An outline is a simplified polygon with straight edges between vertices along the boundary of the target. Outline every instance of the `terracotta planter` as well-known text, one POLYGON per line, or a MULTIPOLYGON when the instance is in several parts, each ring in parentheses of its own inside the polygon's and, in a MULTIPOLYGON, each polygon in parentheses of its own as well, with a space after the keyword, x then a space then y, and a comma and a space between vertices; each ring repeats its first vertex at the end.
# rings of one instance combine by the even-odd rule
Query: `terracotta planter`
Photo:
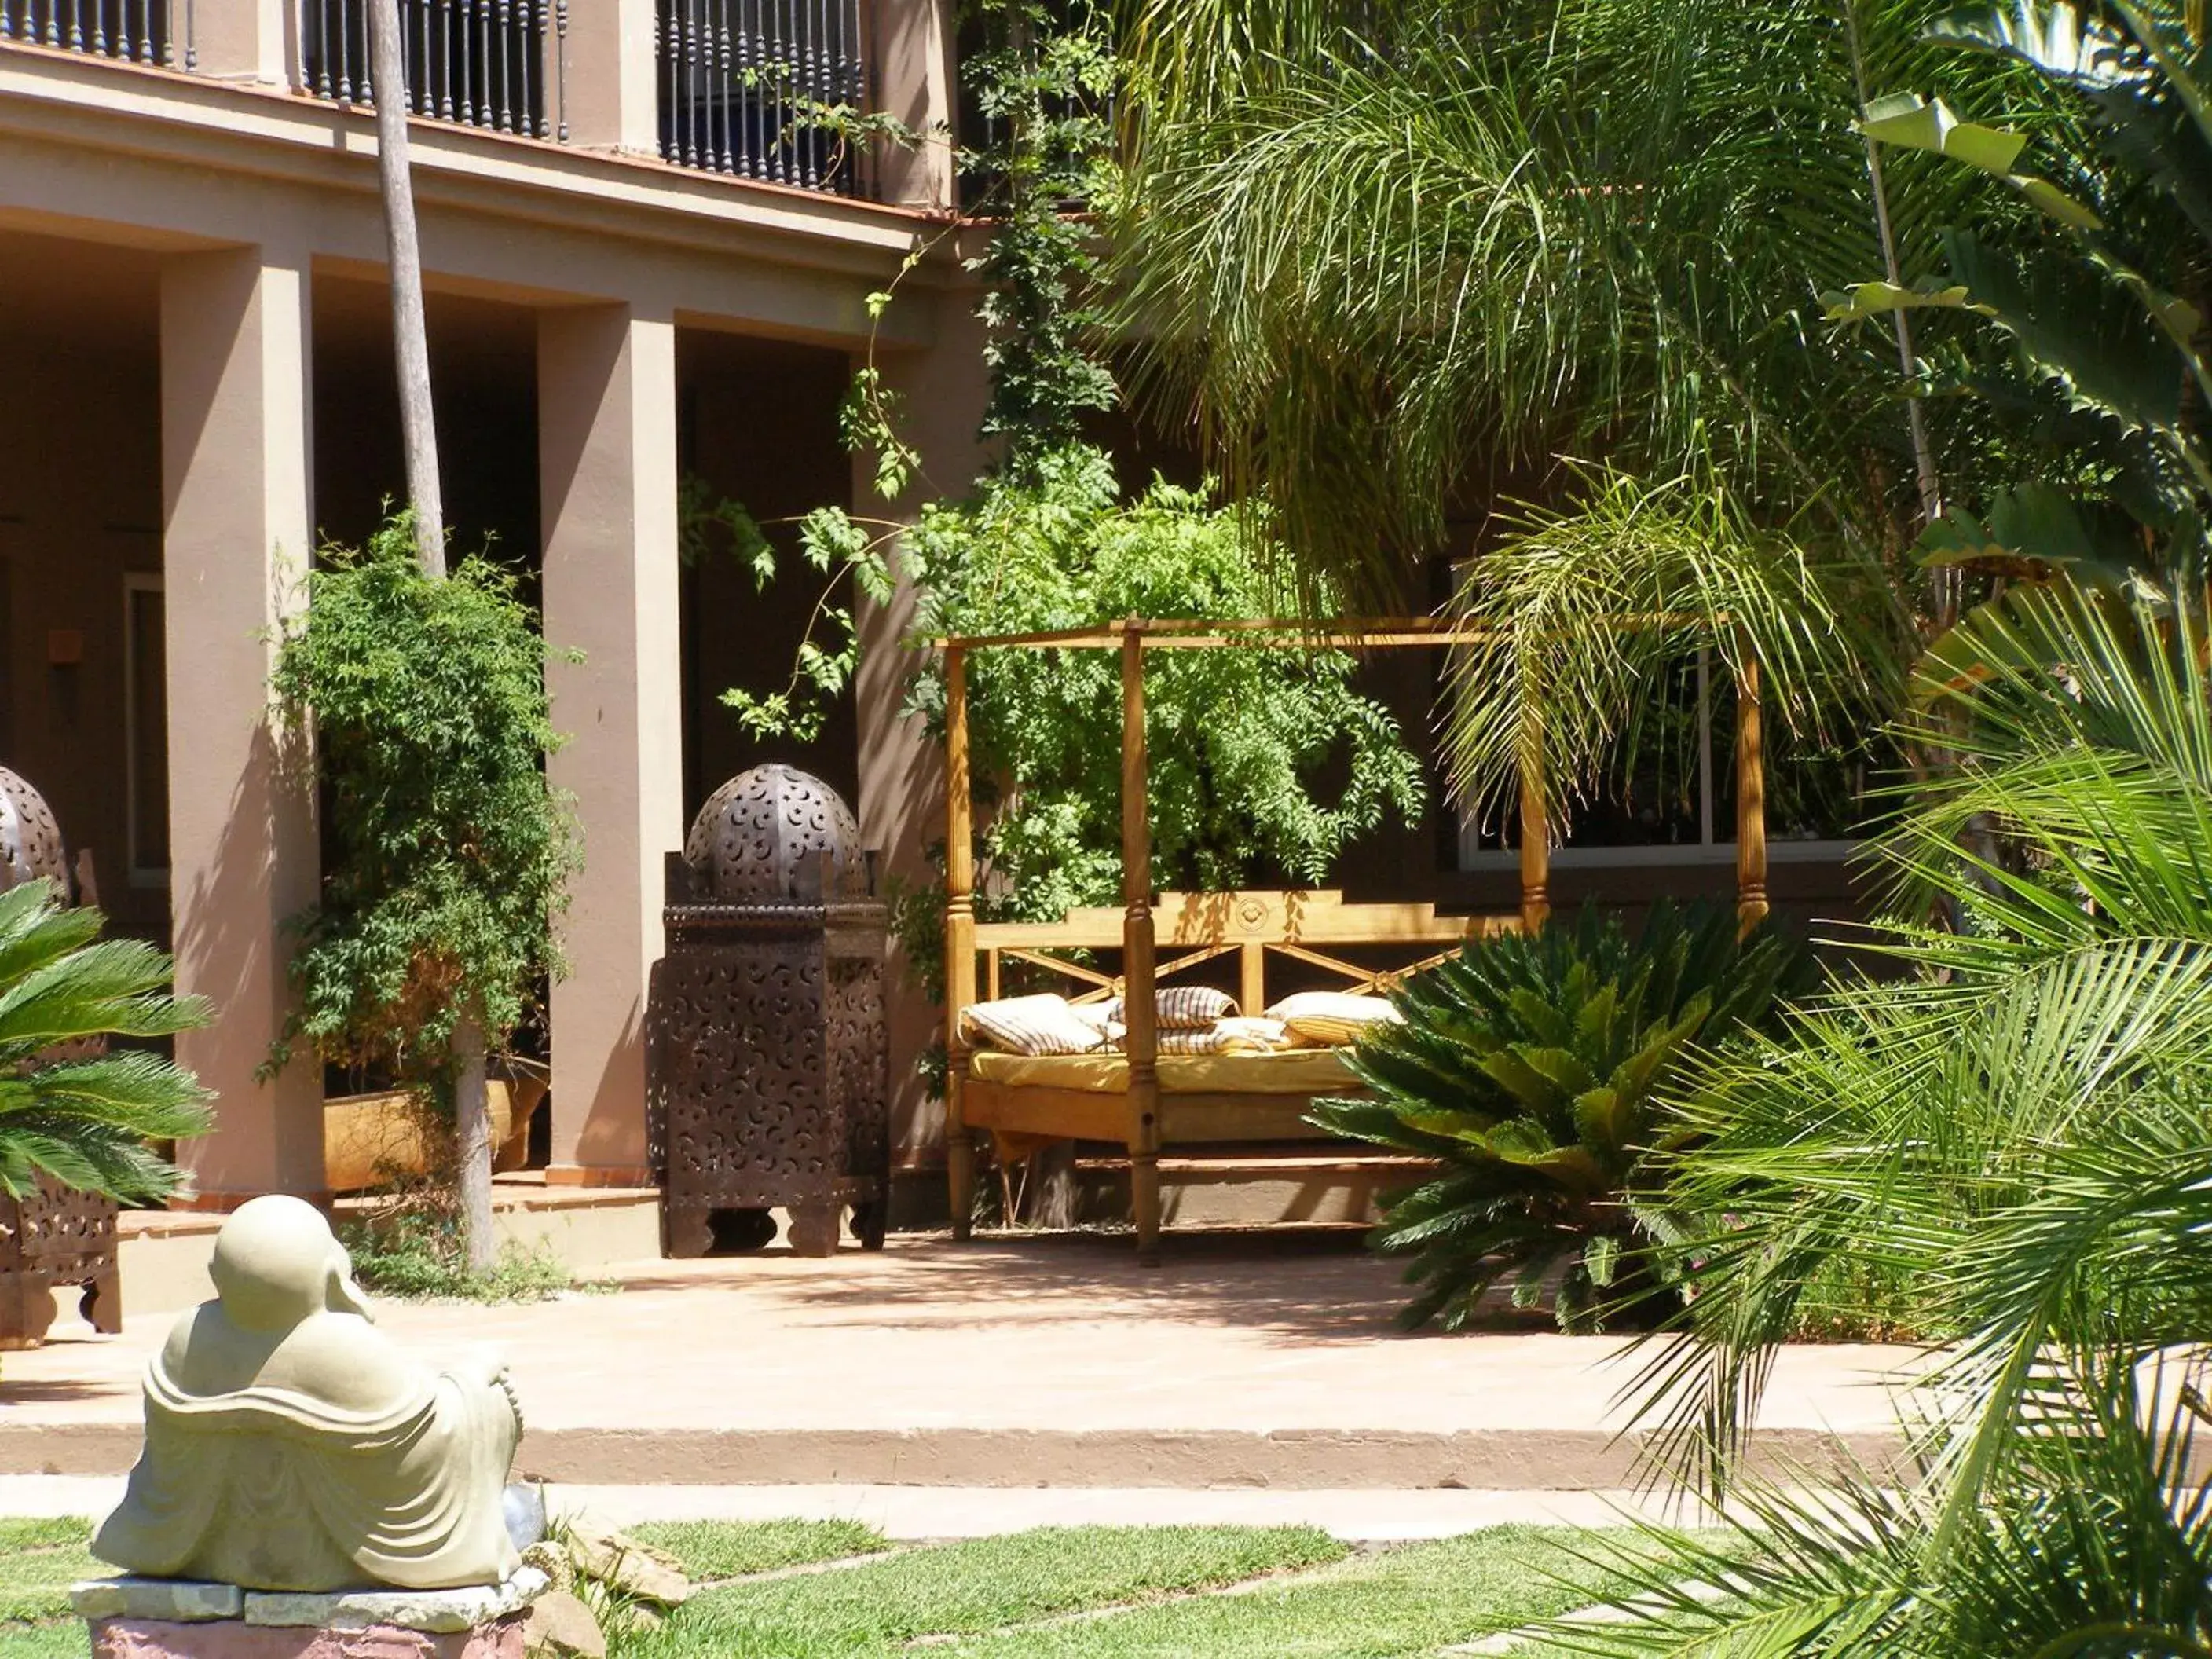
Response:
MULTIPOLYGON (((393 1176, 420 1176, 428 1172, 434 1155, 433 1139, 408 1093, 394 1091, 330 1098, 324 1104, 324 1152, 326 1187, 333 1193, 357 1192, 384 1184, 393 1176)), ((526 1162, 529 1123, 549 1092, 544 1079, 527 1076, 514 1080, 492 1079, 487 1085, 495 1172, 519 1169, 526 1162)))

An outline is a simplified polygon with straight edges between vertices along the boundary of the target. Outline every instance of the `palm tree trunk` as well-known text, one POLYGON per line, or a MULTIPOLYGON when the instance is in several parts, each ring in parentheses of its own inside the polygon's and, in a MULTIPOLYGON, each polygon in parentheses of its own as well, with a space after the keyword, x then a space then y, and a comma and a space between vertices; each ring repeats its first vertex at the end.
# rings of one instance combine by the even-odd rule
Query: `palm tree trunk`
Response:
POLYGON ((409 504, 415 516, 418 556, 426 574, 441 578, 446 573, 442 507, 428 359, 419 246, 411 190, 404 63, 397 0, 368 0, 381 197, 385 211, 398 392, 409 504))
MULTIPOLYGON (((425 575, 441 580, 447 574, 446 542, 428 363, 418 234, 412 195, 407 125, 409 103, 398 0, 368 0, 380 191, 385 211, 393 330, 407 494, 414 520, 418 557, 425 575)), ((495 1257, 490 1206, 491 1152, 484 1033, 472 1012, 464 1012, 452 1037, 461 1228, 465 1256, 472 1268, 489 1267, 495 1257)))
MULTIPOLYGON (((1940 516, 1943 509, 1942 481, 1927 432, 1923 408, 1918 398, 1908 397, 1906 409, 1909 435, 1915 463, 1923 529, 1940 516)), ((1879 243, 1887 281, 1894 287, 1902 287, 1902 270, 1897 250, 1878 143, 1869 135, 1864 138, 1869 178, 1879 243)), ((1843 0, 1843 20, 1858 104, 1863 112, 1870 100, 1866 67, 1856 20, 1856 0, 1843 0)), ((1936 572, 1938 632, 1956 621, 1960 590, 1958 572, 1946 568, 1936 572)), ((1892 313, 1902 374, 1909 380, 1915 373, 1916 360, 1908 315, 1902 307, 1892 313)))

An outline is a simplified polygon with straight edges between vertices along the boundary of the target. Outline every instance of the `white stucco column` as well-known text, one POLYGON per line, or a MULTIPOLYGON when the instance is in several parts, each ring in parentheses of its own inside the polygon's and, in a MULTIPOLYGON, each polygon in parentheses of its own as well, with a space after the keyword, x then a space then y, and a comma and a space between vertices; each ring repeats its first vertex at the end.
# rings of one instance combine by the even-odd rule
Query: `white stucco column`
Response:
MULTIPOLYGON (((896 551, 896 592, 887 606, 861 601, 855 618, 864 647, 855 689, 859 726, 860 819, 866 846, 883 850, 886 872, 918 884, 932 876, 923 848, 945 836, 943 755, 918 720, 898 714, 911 665, 903 641, 912 622, 915 595, 896 551)), ((972 289, 957 289, 929 296, 937 311, 936 343, 926 350, 878 356, 885 385, 902 400, 902 431, 921 454, 925 479, 898 503, 886 504, 873 491, 873 456, 856 456, 852 490, 856 512, 866 517, 912 518, 927 499, 963 496, 988 458, 978 433, 988 388, 972 289)), ((905 1169, 942 1165, 943 1104, 927 1100, 915 1063, 939 1034, 943 1013, 915 987, 896 947, 885 978, 891 1064, 891 1124, 895 1164, 905 1169)))
MULTIPOLYGON (((579 0, 568 8, 565 94, 562 114, 569 143, 645 155, 659 154, 659 78, 656 50, 657 0, 579 0)), ((546 80, 549 88, 561 86, 558 70, 546 80)))
POLYGON ((613 305, 548 309, 539 313, 538 366, 544 629, 552 647, 582 651, 583 660, 549 666, 554 723, 569 739, 550 764, 554 785, 573 793, 583 832, 583 863, 563 928, 570 972, 552 992, 552 1182, 632 1185, 646 1179, 645 1058, 641 1026, 649 969, 661 953, 665 855, 683 843, 682 724, 677 529, 675 331, 672 317, 613 305))
POLYGON ((296 1059, 268 1084, 255 1080, 290 1006, 285 985, 289 945, 280 926, 315 898, 318 857, 312 782, 304 764, 283 765, 268 713, 273 629, 305 592, 300 582, 312 553, 310 278, 306 259, 252 247, 174 256, 163 264, 161 285, 161 434, 172 907, 178 990, 210 997, 217 1012, 212 1027, 177 1037, 177 1059, 217 1093, 216 1132, 180 1150, 204 1202, 216 1206, 262 1191, 317 1194, 323 1185, 320 1072, 311 1060, 296 1059))
POLYGON ((882 112, 897 118, 922 140, 918 149, 885 143, 878 147, 878 186, 883 201, 931 210, 954 205, 958 87, 952 0, 884 0, 875 12, 875 79, 882 112))
POLYGON ((287 87, 293 82, 293 55, 295 45, 293 8, 284 0, 220 0, 188 6, 181 0, 170 0, 169 20, 177 68, 185 67, 188 45, 191 68, 198 73, 228 81, 287 87))

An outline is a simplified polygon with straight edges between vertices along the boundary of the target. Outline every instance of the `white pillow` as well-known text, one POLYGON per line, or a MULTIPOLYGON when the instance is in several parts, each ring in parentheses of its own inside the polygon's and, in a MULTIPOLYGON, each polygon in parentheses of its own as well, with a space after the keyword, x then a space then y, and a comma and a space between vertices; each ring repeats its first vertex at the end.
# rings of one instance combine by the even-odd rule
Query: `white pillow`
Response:
POLYGON ((1267 1010, 1267 1017, 1283 1021, 1292 1040, 1304 1046, 1339 1046, 1356 1042, 1368 1026, 1377 1021, 1398 1022, 1402 1018, 1386 997, 1317 991, 1296 994, 1283 999, 1267 1010))
POLYGON ((966 1041, 1016 1054, 1034 1056, 1087 1053, 1108 1045, 1103 1031, 1077 1017, 1062 997, 1046 994, 971 1004, 961 1012, 961 1033, 966 1041))
MULTIPOLYGON (((1238 1014, 1237 1000, 1224 992, 1206 986, 1174 986, 1157 988, 1155 994, 1157 1026, 1163 1030, 1194 1030, 1209 1029, 1224 1018, 1238 1014)), ((1126 1024, 1125 1000, 1117 996, 1109 1006, 1109 1019, 1126 1024)))
POLYGON ((1275 1018, 1257 1016, 1226 1018, 1217 1023, 1213 1031, 1218 1052, 1232 1054, 1273 1052, 1292 1047, 1292 1041, 1285 1022, 1275 1018))

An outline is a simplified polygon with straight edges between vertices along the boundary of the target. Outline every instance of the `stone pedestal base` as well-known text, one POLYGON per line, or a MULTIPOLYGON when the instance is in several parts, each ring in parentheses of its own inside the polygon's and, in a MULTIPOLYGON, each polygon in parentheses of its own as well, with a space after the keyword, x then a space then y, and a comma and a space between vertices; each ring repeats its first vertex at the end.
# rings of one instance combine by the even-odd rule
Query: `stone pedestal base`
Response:
POLYGON ((229 1584, 120 1577, 73 1586, 72 1603, 89 1626, 93 1659, 524 1659, 528 1608, 550 1586, 544 1572, 525 1565, 501 1584, 434 1590, 374 1589, 322 1594, 247 1591, 229 1584))
POLYGON ((525 1614, 516 1613, 463 1632, 434 1632, 386 1625, 341 1630, 250 1625, 236 1619, 196 1622, 114 1618, 89 1620, 92 1659, 523 1659, 525 1614))

